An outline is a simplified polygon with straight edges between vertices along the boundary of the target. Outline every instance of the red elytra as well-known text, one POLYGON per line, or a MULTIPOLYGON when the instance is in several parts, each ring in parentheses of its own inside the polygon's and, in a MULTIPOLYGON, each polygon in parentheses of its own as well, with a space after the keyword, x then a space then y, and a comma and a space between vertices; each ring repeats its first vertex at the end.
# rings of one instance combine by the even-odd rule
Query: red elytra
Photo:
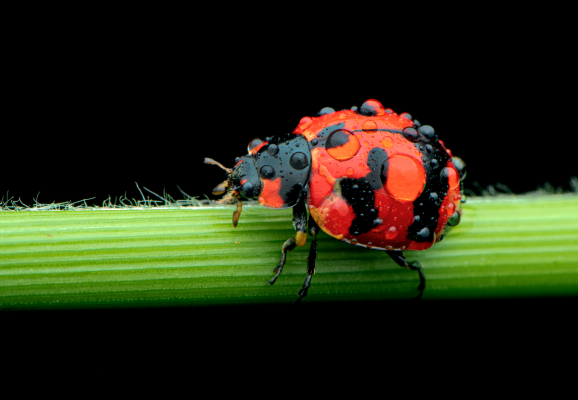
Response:
MULTIPOLYGON (((304 117, 293 133, 304 136, 308 141, 319 140, 321 132, 333 125, 338 125, 339 129, 327 134, 326 144, 337 133, 342 132, 350 137, 341 140, 345 143, 338 147, 314 146, 311 151, 312 167, 307 202, 309 210, 315 220, 324 231, 337 239, 374 249, 399 250, 423 250, 432 246, 437 238, 443 234, 448 217, 445 211, 450 205, 455 209, 459 209, 461 196, 459 184, 459 173, 454 166, 447 152, 446 168, 449 172, 449 187, 443 201, 436 207, 440 216, 430 241, 418 242, 408 236, 408 229, 414 222, 414 203, 422 193, 426 185, 427 179, 423 156, 427 152, 425 140, 422 145, 410 141, 400 133, 405 128, 414 127, 413 121, 393 113, 380 112, 384 107, 375 100, 370 100, 372 108, 378 110, 374 116, 363 116, 352 110, 340 111, 315 118, 304 117), (344 215, 345 206, 334 198, 340 198, 335 182, 341 178, 364 179, 370 171, 367 161, 368 153, 378 147, 387 153, 388 164, 387 179, 379 189, 374 189, 376 218, 380 223, 368 231, 357 235, 350 231, 351 221, 356 217, 351 206, 349 215, 344 215)), ((446 149, 441 141, 441 148, 446 149)))

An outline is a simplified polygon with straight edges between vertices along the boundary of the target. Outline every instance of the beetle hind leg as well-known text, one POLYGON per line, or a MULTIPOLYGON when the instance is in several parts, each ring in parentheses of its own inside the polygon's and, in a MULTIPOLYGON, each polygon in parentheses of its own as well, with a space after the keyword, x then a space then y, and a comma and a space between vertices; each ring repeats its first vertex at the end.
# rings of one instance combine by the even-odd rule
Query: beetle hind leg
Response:
POLYGON ((423 272, 421 263, 416 261, 412 262, 408 262, 402 252, 403 251, 385 251, 398 265, 407 269, 416 270, 418 271, 420 282, 417 289, 420 293, 412 300, 421 300, 426 285, 426 281, 425 276, 423 272))

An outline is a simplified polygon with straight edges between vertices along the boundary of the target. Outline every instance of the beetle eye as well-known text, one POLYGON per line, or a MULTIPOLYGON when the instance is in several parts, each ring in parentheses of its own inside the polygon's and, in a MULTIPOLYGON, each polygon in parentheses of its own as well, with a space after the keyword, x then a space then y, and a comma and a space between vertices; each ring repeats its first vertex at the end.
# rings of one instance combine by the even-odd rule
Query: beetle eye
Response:
POLYGON ((255 138, 251 140, 247 148, 248 152, 251 152, 252 149, 258 146, 264 142, 262 140, 258 138, 255 138))

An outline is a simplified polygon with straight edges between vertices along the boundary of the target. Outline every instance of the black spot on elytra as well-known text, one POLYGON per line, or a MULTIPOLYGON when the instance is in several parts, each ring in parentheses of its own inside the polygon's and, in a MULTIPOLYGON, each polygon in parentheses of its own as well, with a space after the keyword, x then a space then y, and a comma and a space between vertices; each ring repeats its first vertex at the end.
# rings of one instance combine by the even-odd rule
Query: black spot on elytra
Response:
POLYGON ((437 142, 432 145, 429 144, 425 146, 425 151, 421 150, 419 145, 416 146, 422 155, 423 166, 426 172, 426 183, 424 191, 421 194, 413 203, 414 209, 414 222, 409 226, 407 238, 419 242, 431 242, 434 238, 434 232, 437 227, 439 216, 439 209, 449 190, 448 179, 441 176, 438 167, 440 165, 446 165, 450 157, 448 153, 437 142))
POLYGON ((374 190, 378 190, 382 188, 387 179, 388 167, 389 166, 387 153, 383 149, 376 147, 369 152, 367 160, 367 164, 371 170, 366 176, 365 179, 367 180, 374 190))
POLYGON ((378 214, 375 208, 375 199, 374 190, 371 184, 364 178, 357 179, 345 178, 340 181, 342 196, 353 209, 356 216, 349 229, 349 233, 353 235, 358 235, 369 231, 374 228, 378 214))

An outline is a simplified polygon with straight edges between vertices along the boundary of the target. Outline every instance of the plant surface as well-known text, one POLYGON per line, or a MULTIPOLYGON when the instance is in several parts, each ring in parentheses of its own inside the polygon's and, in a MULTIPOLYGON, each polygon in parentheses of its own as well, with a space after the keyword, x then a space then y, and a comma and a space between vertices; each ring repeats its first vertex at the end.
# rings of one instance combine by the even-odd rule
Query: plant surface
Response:
MULTIPOLYGON (((25 211, 0 211, 0 309, 55 309, 196 306, 228 304, 289 303, 295 300, 304 279, 309 244, 288 253, 288 260, 280 277, 272 287, 267 282, 279 260, 282 242, 294 235, 290 210, 271 210, 256 206, 245 206, 237 228, 232 228, 231 217, 234 207, 166 207, 88 208, 57 211, 38 208, 25 211)), ((578 295, 578 195, 468 197, 461 223, 440 242, 424 252, 404 252, 409 261, 419 260, 423 264, 427 282, 422 301, 436 299, 499 298, 578 295)), ((418 273, 400 268, 384 253, 345 244, 321 232, 318 238, 317 268, 309 293, 303 302, 393 299, 409 299, 417 294, 418 273)))

